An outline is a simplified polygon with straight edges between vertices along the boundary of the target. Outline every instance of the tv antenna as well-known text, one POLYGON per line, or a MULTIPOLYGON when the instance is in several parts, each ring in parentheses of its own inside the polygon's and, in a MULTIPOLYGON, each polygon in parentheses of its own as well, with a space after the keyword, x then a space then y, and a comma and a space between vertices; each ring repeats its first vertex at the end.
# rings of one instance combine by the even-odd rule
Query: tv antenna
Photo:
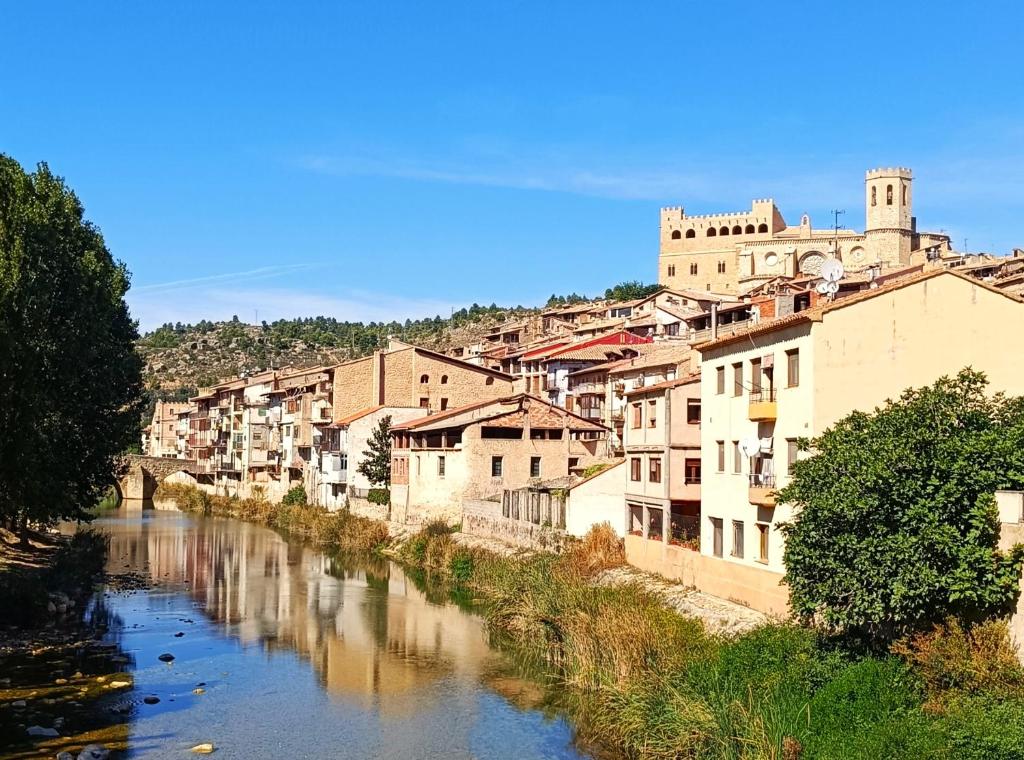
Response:
POLYGON ((841 228, 839 221, 839 217, 845 214, 845 210, 833 209, 830 211, 834 218, 834 240, 833 253, 838 256, 838 232, 841 228))

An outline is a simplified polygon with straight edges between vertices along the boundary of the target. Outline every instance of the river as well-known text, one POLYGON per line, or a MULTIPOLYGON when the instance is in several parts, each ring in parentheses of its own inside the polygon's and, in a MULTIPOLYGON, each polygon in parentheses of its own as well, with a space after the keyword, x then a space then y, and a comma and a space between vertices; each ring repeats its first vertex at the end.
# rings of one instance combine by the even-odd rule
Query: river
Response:
POLYGON ((134 707, 126 718, 128 758, 177 756, 198 743, 213 742, 218 758, 584 758, 575 744, 572 726, 550 703, 550 689, 522 674, 511 655, 489 645, 480 616, 451 602, 446 591, 416 582, 397 564, 383 559, 331 556, 265 528, 237 521, 155 510, 108 513, 93 525, 111 536, 110 573, 140 572, 153 586, 134 591, 108 591, 101 598, 112 623, 106 637, 130 658, 127 668, 134 678, 134 707), (143 695, 158 697, 158 704, 143 704, 143 695), (157 659, 163 652, 175 656, 170 664, 157 659))

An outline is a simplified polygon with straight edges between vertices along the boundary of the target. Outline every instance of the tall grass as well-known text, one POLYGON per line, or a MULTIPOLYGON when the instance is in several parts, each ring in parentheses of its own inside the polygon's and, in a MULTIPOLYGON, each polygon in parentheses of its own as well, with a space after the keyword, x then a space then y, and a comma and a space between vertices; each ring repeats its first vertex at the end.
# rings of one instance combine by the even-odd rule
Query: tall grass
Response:
POLYGON ((155 497, 173 500, 182 511, 214 516, 235 518, 284 531, 303 538, 318 546, 346 551, 370 552, 378 550, 387 544, 389 537, 387 525, 379 521, 353 515, 346 511, 331 512, 323 508, 304 504, 274 504, 259 491, 249 498, 240 498, 209 494, 190 484, 161 483, 155 497))
POLYGON ((530 658, 544 660, 576 699, 575 719, 580 735, 629 757, 764 760, 1024 757, 1024 699, 1020 696, 1021 670, 1010 649, 1005 627, 991 623, 968 632, 946 629, 908 643, 898 656, 865 655, 794 624, 773 623, 737 637, 710 635, 699 621, 678 616, 647 590, 637 585, 610 586, 594 584, 593 575, 622 561, 621 546, 610 529, 599 528, 558 556, 501 557, 457 544, 446 525, 429 525, 400 548, 404 559, 471 588, 486 601, 485 616, 490 629, 530 658))

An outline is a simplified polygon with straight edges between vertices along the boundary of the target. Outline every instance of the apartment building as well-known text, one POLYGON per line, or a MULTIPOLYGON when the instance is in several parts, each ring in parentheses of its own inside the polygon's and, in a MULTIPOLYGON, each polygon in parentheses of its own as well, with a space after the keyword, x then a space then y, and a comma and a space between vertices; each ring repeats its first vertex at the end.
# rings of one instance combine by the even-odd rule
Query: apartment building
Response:
POLYGON ((433 351, 392 339, 387 349, 374 352, 371 356, 338 365, 331 369, 334 384, 332 416, 336 421, 373 406, 418 407, 426 413, 438 412, 484 399, 499 398, 513 393, 514 377, 485 366, 473 364, 433 351))
POLYGON ((663 547, 678 546, 696 549, 699 541, 701 505, 701 418, 700 377, 699 373, 649 385, 642 385, 625 393, 627 423, 624 429, 626 518, 628 534, 659 543, 663 547))
POLYGON ((606 432, 602 426, 527 394, 519 394, 507 398, 483 401, 400 424, 392 427, 392 458, 391 499, 393 519, 416 523, 435 518, 460 522, 464 501, 497 499, 504 490, 521 488, 532 482, 568 475, 570 469, 596 460, 606 432))
POLYGON ((1024 390, 1019 358, 1024 347, 1024 333, 1015 329, 1024 315, 1024 303, 1018 297, 949 270, 932 270, 894 281, 700 344, 702 414, 701 437, 702 508, 700 551, 712 564, 703 564, 704 581, 714 575, 715 591, 698 578, 689 580, 700 588, 772 613, 785 611, 788 595, 782 585, 784 541, 776 526, 794 515, 791 506, 776 503, 775 491, 785 484, 798 455, 797 439, 814 437, 854 410, 869 411, 906 388, 927 385, 966 366, 986 372, 992 389, 1020 396, 1024 390))
POLYGON ((169 458, 185 458, 184 442, 187 435, 183 435, 180 423, 180 418, 183 413, 187 417, 191 406, 185 401, 157 401, 142 452, 147 456, 169 458))

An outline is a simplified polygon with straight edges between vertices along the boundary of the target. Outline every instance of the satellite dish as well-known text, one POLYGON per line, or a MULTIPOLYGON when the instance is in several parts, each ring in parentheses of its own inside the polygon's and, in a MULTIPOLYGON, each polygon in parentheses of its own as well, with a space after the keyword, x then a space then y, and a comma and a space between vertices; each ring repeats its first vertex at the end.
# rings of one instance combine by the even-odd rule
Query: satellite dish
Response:
POLYGON ((741 452, 748 457, 753 457, 760 453, 761 449, 761 440, 756 436, 749 436, 742 439, 739 444, 741 452))
POLYGON ((819 294, 824 295, 828 295, 828 287, 830 283, 823 281, 816 284, 816 290, 819 294))
POLYGON ((750 310, 750 320, 755 324, 760 321, 761 313, 759 305, 753 305, 750 310))
POLYGON ((826 292, 830 295, 834 295, 838 292, 839 288, 839 283, 835 281, 831 281, 824 283, 826 287, 826 292))
POLYGON ((827 259, 822 262, 820 272, 823 279, 828 282, 836 282, 844 276, 845 270, 841 261, 834 259, 827 259))

